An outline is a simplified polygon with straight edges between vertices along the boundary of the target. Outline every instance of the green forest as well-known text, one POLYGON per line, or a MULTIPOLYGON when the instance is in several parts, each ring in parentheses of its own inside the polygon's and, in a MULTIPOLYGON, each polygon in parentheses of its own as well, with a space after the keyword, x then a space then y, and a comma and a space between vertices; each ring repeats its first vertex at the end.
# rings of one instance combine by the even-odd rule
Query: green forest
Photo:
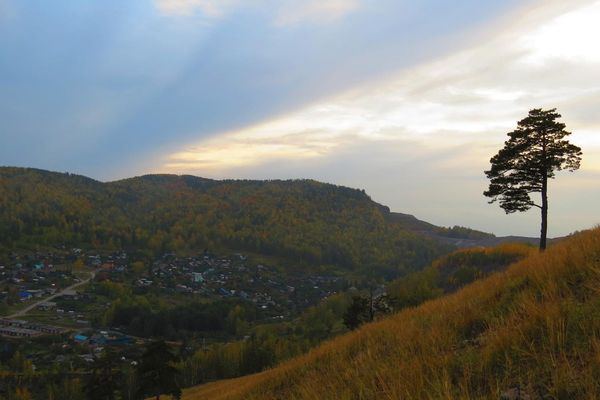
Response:
POLYGON ((332 266, 345 270, 371 271, 380 276, 391 278, 426 265, 438 256, 453 248, 420 232, 425 229, 446 237, 480 237, 484 234, 464 228, 441 228, 425 223, 415 225, 416 219, 400 218, 386 207, 372 201, 364 191, 307 180, 273 181, 218 181, 189 176, 151 175, 104 183, 81 176, 32 169, 0 167, 0 254, 19 249, 32 250, 59 245, 110 250, 138 248, 150 257, 169 252, 183 252, 207 249, 219 251, 243 251, 282 258, 304 266, 332 266))

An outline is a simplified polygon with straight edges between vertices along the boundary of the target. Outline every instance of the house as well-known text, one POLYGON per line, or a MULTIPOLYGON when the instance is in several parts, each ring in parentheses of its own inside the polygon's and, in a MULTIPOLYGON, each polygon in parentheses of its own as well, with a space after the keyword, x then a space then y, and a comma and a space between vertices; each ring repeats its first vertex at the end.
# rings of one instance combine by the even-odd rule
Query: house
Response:
POLYGON ((31 294, 34 297, 38 298, 43 296, 44 294, 45 293, 41 290, 34 290, 30 289, 26 291, 31 294))
POLYGON ((132 337, 116 332, 99 331, 101 332, 99 334, 95 334, 90 338, 89 343, 94 346, 114 346, 129 345, 134 343, 134 339, 132 337))
POLYGON ((94 363, 95 361, 95 356, 94 358, 93 354, 84 354, 79 356, 80 357, 86 362, 89 363, 94 363))
POLYGON ((44 303, 40 303, 37 307, 41 309, 47 311, 56 308, 56 303, 54 302, 42 302, 44 303))
POLYGON ((42 333, 55 335, 57 334, 61 334, 67 331, 67 329, 65 328, 50 325, 38 324, 32 324, 27 328, 33 329, 37 331, 42 333))
POLYGON ((175 288, 176 291, 180 293, 191 293, 192 291, 192 289, 184 285, 178 284, 177 284, 175 288))
POLYGON ((112 262, 107 262, 102 264, 100 268, 103 270, 108 271, 114 270, 115 266, 114 262, 110 261, 112 262))
POLYGON ((33 296, 33 294, 31 292, 27 291, 19 291, 18 294, 19 297, 22 301, 31 299, 33 296))
POLYGON ((48 325, 40 324, 23 320, 17 320, 2 318, 0 318, 0 330, 2 335, 12 336, 29 337, 44 334, 61 334, 65 332, 65 328, 48 325))
POLYGON ((88 336, 86 336, 81 334, 77 334, 72 338, 78 343, 84 343, 89 339, 88 336))
POLYGON ((88 264, 93 267, 99 267, 102 265, 102 261, 100 257, 101 256, 95 255, 97 256, 88 256, 88 264))
POLYGON ((14 327, 12 326, 0 326, 0 335, 4 336, 19 337, 31 337, 36 336, 42 333, 31 329, 14 327))
POLYGON ((79 293, 75 290, 66 290, 62 293, 61 297, 68 298, 75 300, 79 299, 79 293))

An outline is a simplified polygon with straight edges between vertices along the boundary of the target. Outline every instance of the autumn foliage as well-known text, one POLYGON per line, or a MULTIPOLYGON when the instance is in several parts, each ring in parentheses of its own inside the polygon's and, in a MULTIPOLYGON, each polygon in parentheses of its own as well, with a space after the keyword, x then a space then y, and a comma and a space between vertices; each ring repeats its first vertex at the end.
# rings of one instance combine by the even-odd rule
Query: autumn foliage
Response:
POLYGON ((449 248, 413 232, 402 224, 390 220, 388 209, 372 201, 363 191, 309 180, 283 181, 218 181, 190 176, 151 175, 104 183, 81 176, 31 169, 0 167, 0 253, 16 249, 33 249, 60 244, 105 249, 143 249, 150 257, 172 251, 241 251, 282 258, 302 266, 331 266, 345 270, 362 269, 376 270, 381 274, 394 277, 409 270, 426 265, 449 248))
POLYGON ((504 271, 475 282, 452 294, 403 311, 387 319, 364 326, 356 331, 326 343, 310 353, 262 373, 229 381, 220 381, 184 391, 184 399, 454 399, 479 399, 498 398, 507 391, 518 390, 524 398, 585 399, 600 398, 600 228, 575 236, 552 246, 544 253, 535 252, 504 271))

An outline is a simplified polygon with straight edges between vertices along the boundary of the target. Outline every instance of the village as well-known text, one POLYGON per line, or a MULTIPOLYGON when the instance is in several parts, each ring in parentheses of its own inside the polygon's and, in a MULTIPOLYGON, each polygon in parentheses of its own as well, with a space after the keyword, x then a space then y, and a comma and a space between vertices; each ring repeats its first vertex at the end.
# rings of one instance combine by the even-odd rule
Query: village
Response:
POLYGON ((197 255, 183 257, 170 253, 164 254, 150 262, 135 261, 125 252, 88 252, 75 248, 49 252, 34 252, 26 254, 13 254, 0 265, 0 340, 5 352, 13 353, 25 345, 29 350, 26 357, 37 367, 42 368, 57 364, 83 366, 93 363, 106 348, 117 348, 132 355, 125 362, 133 362, 140 348, 151 338, 136 337, 120 326, 106 326, 101 317, 111 306, 111 300, 102 294, 100 288, 109 285, 123 287, 141 296, 151 294, 181 304, 201 299, 208 302, 232 302, 243 303, 255 308, 263 323, 291 320, 307 308, 334 294, 347 289, 346 280, 334 276, 305 274, 291 275, 272 265, 252 261, 250 257, 237 253, 225 256, 202 252, 197 255))
POLYGON ((179 258, 172 254, 164 255, 161 260, 155 261, 151 268, 151 278, 138 279, 135 284, 140 287, 155 286, 168 293, 172 292, 203 296, 210 298, 236 298, 253 303, 262 310, 279 318, 288 317, 298 311, 315 304, 321 300, 345 288, 345 280, 334 276, 308 275, 288 276, 279 269, 261 264, 254 264, 248 261, 246 256, 238 253, 228 257, 218 257, 208 254, 193 257, 179 258))
MULTIPOLYGON (((40 252, 22 255, 12 254, 9 263, 0 266, 0 293, 1 313, 6 319, 25 320, 47 326, 56 325, 57 330, 63 329, 75 332, 95 326, 99 329, 112 329, 94 322, 94 316, 108 307, 109 303, 96 304, 92 285, 104 282, 113 282, 129 287, 138 294, 153 292, 162 296, 182 298, 203 298, 208 300, 233 299, 254 304, 265 318, 281 320, 293 317, 306 308, 331 295, 347 289, 348 285, 345 280, 335 276, 319 275, 286 274, 276 267, 252 262, 245 255, 238 253, 227 256, 218 256, 205 252, 195 256, 181 257, 171 253, 166 253, 147 265, 140 262, 132 262, 126 252, 87 253, 80 249, 75 248, 61 252, 40 252)), ((0 336, 36 336, 43 332, 25 324, 6 322, 0 336), (22 331, 11 331, 11 329, 25 329, 22 331)))

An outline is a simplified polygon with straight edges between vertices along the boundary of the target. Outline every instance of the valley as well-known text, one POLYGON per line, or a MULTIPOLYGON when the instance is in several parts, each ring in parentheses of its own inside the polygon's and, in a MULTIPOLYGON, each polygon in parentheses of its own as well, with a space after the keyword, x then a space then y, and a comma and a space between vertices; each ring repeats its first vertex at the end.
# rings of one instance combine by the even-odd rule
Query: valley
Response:
MULTIPOLYGON (((49 371, 59 366, 63 385, 94 383, 88 379, 73 378, 73 372, 91 378, 112 353, 122 361, 112 361, 112 371, 134 371, 147 350, 157 340, 165 340, 176 354, 182 387, 222 378, 230 378, 261 371, 308 351, 324 341, 348 332, 347 317, 355 298, 385 301, 386 309, 357 317, 361 324, 442 295, 450 281, 455 289, 503 268, 528 251, 527 245, 510 257, 510 249, 455 253, 463 262, 436 261, 464 269, 432 275, 433 260, 468 244, 502 242, 502 238, 460 227, 444 228, 423 222, 410 215, 391 213, 388 208, 373 202, 361 191, 308 181, 211 181, 193 177, 149 176, 105 184, 83 177, 37 170, 0 168, 2 243, 0 278, 3 322, 7 327, 0 359, 25 374, 33 368, 40 376, 30 388, 45 386, 49 371)), ((9 386, 14 378, 9 373, 4 379, 9 386)))

